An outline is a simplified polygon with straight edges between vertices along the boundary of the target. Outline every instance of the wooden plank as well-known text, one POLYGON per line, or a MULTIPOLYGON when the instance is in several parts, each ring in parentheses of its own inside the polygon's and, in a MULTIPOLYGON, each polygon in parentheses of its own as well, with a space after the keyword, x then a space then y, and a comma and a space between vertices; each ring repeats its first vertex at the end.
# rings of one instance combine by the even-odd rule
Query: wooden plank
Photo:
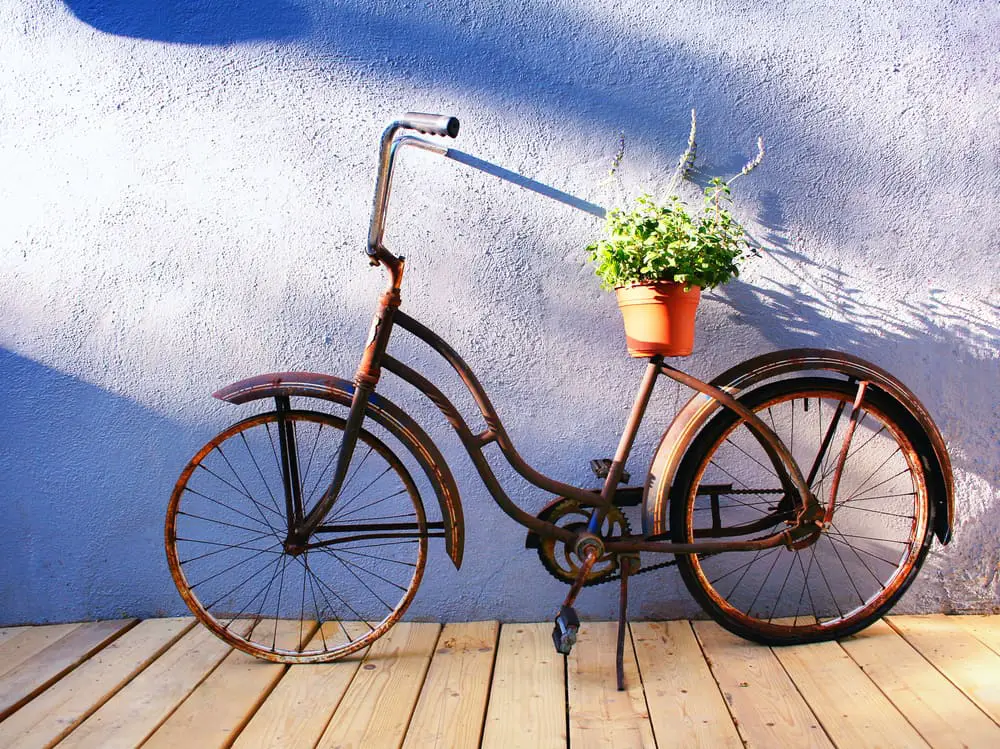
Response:
POLYGON ((794 746, 799 747, 833 747, 832 743, 771 650, 733 635, 713 622, 700 621, 692 623, 711 670, 728 704, 742 738, 748 747, 794 746))
POLYGON ((16 626, 14 627, 8 627, 0 628, 0 644, 28 629, 30 627, 24 626, 16 626))
POLYGON ((12 636, 0 645, 0 676, 14 670, 27 660, 79 627, 80 623, 36 626, 26 627, 21 631, 12 636))
MULTIPOLYGON (((293 749, 316 746, 367 652, 365 649, 335 662, 291 666, 236 740, 233 749, 293 749)), ((325 622, 310 644, 315 647, 324 640, 330 644, 342 643, 346 639, 340 622, 325 622)), ((355 627, 365 627, 362 623, 348 622, 343 625, 355 637, 355 627)))
POLYGON ((479 747, 488 698, 500 623, 493 621, 478 622, 447 624, 442 630, 403 744, 405 749, 424 749, 435 746, 458 749, 479 747))
POLYGON ((928 742, 933 747, 950 748, 1000 746, 1000 728, 991 720, 887 624, 881 621, 840 643, 844 649, 928 742))
POLYGON ((955 623, 954 617, 942 615, 926 616, 895 616, 887 619, 890 625, 903 636, 906 640, 996 722, 1000 722, 1000 656, 963 628, 955 623))
POLYGON ((0 721, 19 707, 134 625, 135 619, 124 620, 92 622, 81 625, 0 677, 0 721))
POLYGON ((632 623, 631 632, 658 749, 673 747, 693 747, 742 749, 743 745, 718 685, 712 675, 689 622, 685 621, 632 623))
POLYGON ((438 624, 398 623, 374 643, 340 703, 319 743, 318 748, 362 747, 369 749, 397 748, 401 745, 422 685, 440 629, 438 624))
POLYGON ((552 623, 538 624, 504 624, 501 631, 482 745, 482 749, 534 749, 538 747, 561 747, 566 745, 565 658, 555 651, 551 637, 552 623))
POLYGON ((630 639, 626 639, 625 647, 624 670, 626 691, 617 691, 615 656, 617 640, 617 624, 613 622, 588 622, 581 625, 578 641, 567 660, 570 745, 575 749, 594 747, 655 748, 652 728, 643 694, 634 652, 630 639))
MULTIPOLYGON (((172 749, 186 746, 207 749, 214 747, 228 747, 253 715, 286 670, 286 665, 263 660, 234 649, 211 674, 200 684, 143 745, 144 749, 172 749)), ((316 627, 314 622, 309 622, 303 632, 299 620, 266 620, 256 626, 264 628, 268 637, 274 631, 277 647, 296 651, 301 645, 300 636, 309 637, 316 627)))
POLYGON ((202 626, 196 626, 66 737, 60 744, 60 749, 91 747, 98 749, 132 748, 141 745, 203 679, 221 662, 232 648, 202 626))
POLYGON ((0 724, 0 745, 9 749, 35 749, 56 743, 111 697, 137 673, 144 668, 194 624, 193 618, 147 620, 134 627, 79 666, 0 724))
POLYGON ((926 743, 904 717, 836 642, 822 642, 808 645, 777 647, 773 649, 775 654, 796 686, 835 744, 841 747, 875 748, 880 747, 927 747, 926 743))
POLYGON ((953 617, 952 621, 960 625, 993 651, 1000 654, 1000 616, 994 615, 964 615, 953 617))

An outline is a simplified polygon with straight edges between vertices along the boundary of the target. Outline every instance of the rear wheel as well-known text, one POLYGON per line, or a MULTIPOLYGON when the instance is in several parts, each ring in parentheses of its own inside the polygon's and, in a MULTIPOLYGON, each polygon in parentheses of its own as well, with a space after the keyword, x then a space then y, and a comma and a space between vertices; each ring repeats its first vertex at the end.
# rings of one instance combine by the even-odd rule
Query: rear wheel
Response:
MULTIPOLYGON (((679 570, 690 592, 716 621, 738 635, 767 644, 805 643, 844 637, 873 623, 893 605, 911 584, 931 544, 934 509, 928 498, 926 477, 915 444, 921 444, 919 427, 897 402, 870 387, 859 408, 830 523, 806 547, 794 550, 781 546, 767 550, 679 556, 679 570)), ((736 540, 762 538, 783 530, 796 514, 790 496, 785 494, 774 466, 741 417, 726 409, 711 420, 693 443, 680 466, 670 501, 670 529, 674 542, 690 543, 709 539, 736 540)), ((825 378, 798 378, 762 386, 740 399, 785 442, 824 509, 829 506, 831 482, 852 414, 857 384, 825 378)))
POLYGON ((168 506, 165 532, 168 561, 178 590, 195 615, 212 631, 238 649, 269 660, 292 663, 328 661, 363 648, 385 633, 402 615, 415 594, 425 567, 428 532, 423 506, 408 470, 383 442, 362 430, 340 496, 304 550, 287 545, 289 497, 299 494, 303 514, 316 504, 330 481, 343 434, 344 420, 331 415, 306 411, 261 413, 231 426, 206 444, 182 472, 168 506), (289 485, 285 476, 298 477, 289 485))

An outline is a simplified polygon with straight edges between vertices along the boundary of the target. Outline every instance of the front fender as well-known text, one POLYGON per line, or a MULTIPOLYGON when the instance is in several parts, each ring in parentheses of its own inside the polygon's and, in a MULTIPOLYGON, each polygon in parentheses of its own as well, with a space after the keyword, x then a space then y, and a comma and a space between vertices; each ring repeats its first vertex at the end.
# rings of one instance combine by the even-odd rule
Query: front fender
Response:
MULTIPOLYGON (((447 552, 457 569, 461 566, 464 548, 464 519, 456 483, 440 452, 423 429, 400 408, 386 398, 374 393, 370 396, 366 416, 385 428, 408 449, 423 469, 437 496, 445 528, 445 539, 447 552)), ((328 375, 306 372, 285 372, 261 375, 236 382, 221 389, 212 395, 221 400, 236 404, 283 395, 324 399, 349 407, 356 387, 349 381, 328 375)))
MULTIPOLYGON (((852 355, 820 349, 790 349, 755 357, 728 370, 712 380, 711 384, 736 396, 742 392, 775 377, 808 371, 830 371, 871 383, 898 402, 914 419, 925 433, 926 445, 918 445, 928 478, 928 492, 936 507, 935 533, 943 545, 951 540, 954 509, 954 486, 950 461, 942 436, 926 410, 914 394, 894 376, 873 364, 852 355)), ((664 434, 657 449, 644 487, 642 521, 644 535, 667 534, 667 504, 672 483, 684 454, 699 431, 722 406, 707 395, 698 393, 681 409, 664 434)))

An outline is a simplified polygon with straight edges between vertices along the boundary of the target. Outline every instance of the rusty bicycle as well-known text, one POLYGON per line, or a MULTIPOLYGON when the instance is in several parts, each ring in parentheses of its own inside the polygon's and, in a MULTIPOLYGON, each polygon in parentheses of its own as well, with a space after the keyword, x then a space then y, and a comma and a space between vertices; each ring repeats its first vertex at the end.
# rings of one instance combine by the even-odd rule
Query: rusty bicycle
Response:
POLYGON ((437 334, 400 309, 405 260, 386 249, 383 237, 394 164, 402 147, 416 147, 447 156, 449 149, 412 132, 455 138, 460 125, 454 117, 410 113, 392 123, 381 137, 378 172, 366 252, 388 275, 354 381, 305 371, 254 376, 220 389, 214 396, 235 405, 261 401, 274 406, 237 422, 209 441, 184 468, 169 501, 164 536, 173 579, 189 608, 212 632, 243 652, 285 663, 324 662, 370 645, 402 617, 422 580, 430 540, 441 539, 449 559, 460 568, 464 549, 464 520, 457 484, 439 449, 413 417, 375 391, 382 375, 389 372, 428 397, 450 423, 492 497, 505 513, 527 530, 526 546, 535 550, 546 570, 571 587, 554 621, 553 644, 565 654, 574 644, 579 623, 573 605, 583 587, 614 580, 620 582, 619 687, 629 577, 675 564, 691 594, 710 616, 737 635, 768 644, 808 643, 846 636, 868 626, 889 610, 912 583, 935 536, 944 544, 951 540, 953 487, 949 457, 938 429, 913 393, 891 374, 855 356, 813 348, 780 351, 753 358, 705 383, 654 356, 649 359, 614 457, 592 462, 602 485, 596 490, 569 485, 535 470, 517 451, 483 386, 459 354, 437 334), (642 485, 628 486, 626 464, 656 383, 663 376, 695 390, 664 433, 642 485), (410 334, 447 362, 468 390, 486 427, 475 431, 437 385, 387 351, 394 330, 410 334), (502 487, 484 451, 490 444, 529 483, 552 498, 540 513, 531 514, 514 503, 502 487), (634 533, 622 507, 639 506, 642 527, 634 533), (650 555, 668 555, 665 560, 643 566, 650 555))

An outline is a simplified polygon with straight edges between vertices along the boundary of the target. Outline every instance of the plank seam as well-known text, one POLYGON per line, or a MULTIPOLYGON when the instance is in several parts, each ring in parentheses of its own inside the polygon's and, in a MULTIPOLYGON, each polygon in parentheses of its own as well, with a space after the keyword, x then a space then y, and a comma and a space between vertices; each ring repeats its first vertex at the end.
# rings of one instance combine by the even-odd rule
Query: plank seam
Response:
MULTIPOLYGON (((291 664, 282 664, 284 667, 279 677, 272 682, 270 686, 263 691, 254 705, 253 704, 245 717, 232 733, 229 739, 225 744, 225 749, 232 746, 238 739, 240 734, 244 731, 256 714, 287 674, 291 668, 291 664)), ((309 631, 307 636, 301 636, 297 650, 301 652, 309 641, 318 632, 318 627, 313 626, 309 631)))
POLYGON ((420 699, 432 661, 444 634, 446 623, 439 624, 439 634, 435 641, 435 645, 425 665, 421 676, 419 689, 417 691, 416 696, 410 708, 408 717, 400 741, 400 747, 404 743, 412 723, 413 717, 420 699))
POLYGON ((643 677, 641 667, 635 645, 631 622, 627 622, 628 634, 628 643, 632 650, 636 665, 636 674, 639 680, 640 689, 642 689, 643 701, 646 707, 647 717, 650 727, 650 731, 653 738, 654 746, 658 746, 659 742, 657 741, 655 727, 652 718, 652 709, 648 701, 643 677))
POLYGON ((78 719, 68 726, 46 746, 51 747, 62 741, 84 722, 141 674, 195 626, 196 621, 192 619, 167 642, 159 648, 131 675, 109 691, 101 696, 91 709, 85 710, 78 719))
POLYGON ((966 632, 972 636, 978 641, 990 650, 1000 656, 1000 648, 996 647, 975 633, 975 630, 970 628, 963 622, 959 625, 963 631, 966 632))
MULTIPOLYGON (((890 695, 884 690, 880 686, 870 675, 860 662, 851 655, 850 651, 843 647, 840 641, 836 641, 841 650, 854 662, 876 688, 897 711, 914 730, 929 746, 933 746, 929 738, 923 734, 920 730, 899 707, 892 699, 890 695)), ((904 642, 907 646, 912 647, 904 638, 904 642)))
POLYGON ((565 740, 565 749, 570 749, 571 724, 569 690, 569 685, 570 671, 568 661, 568 655, 560 653, 558 657, 561 657, 563 661, 564 689, 565 740))
POLYGON ((328 717, 324 723, 321 731, 319 731, 315 741, 312 745, 311 749, 316 749, 319 745, 326 733, 340 705, 350 689, 354 679, 360 671, 363 664, 367 662, 370 652, 371 645, 369 645, 363 659, 357 661, 351 678, 342 691, 340 698, 331 707, 328 717))
POLYGON ((801 699, 803 703, 815 719, 820 728, 824 733, 832 746, 838 746, 827 727, 817 714, 791 675, 781 659, 777 654, 772 646, 768 646, 768 649, 771 653, 801 699))
POLYGON ((488 681, 488 687, 480 726, 479 737, 476 745, 481 747, 485 736, 485 728, 488 714, 493 693, 493 683, 498 655, 501 631, 505 625, 498 623, 493 648, 493 656, 491 660, 491 666, 488 681))
POLYGON ((732 707, 726 698, 725 693, 720 684, 716 675, 711 658, 707 654, 696 630, 693 625, 693 621, 689 619, 687 624, 693 635, 703 659, 708 667, 711 676, 717 688, 739 738, 744 747, 749 747, 748 741, 744 738, 744 734, 736 717, 733 713, 732 707))
POLYGON ((203 676, 175 706, 157 723, 155 727, 144 736, 137 745, 137 749, 147 743, 152 736, 170 719, 191 696, 221 665, 236 649, 231 647, 225 653, 203 676))
MULTIPOLYGON (((8 707, 0 712, 0 720, 7 718, 51 686, 77 668, 138 624, 139 619, 132 619, 130 623, 118 630, 106 639, 96 644, 90 649, 81 654, 79 658, 71 663, 48 679, 39 684, 8 707)), ((35 656, 41 655, 78 630, 73 630, 50 644, 35 656)))
POLYGON ((918 728, 891 698, 870 675, 867 671, 857 660, 853 658, 848 650, 843 646, 839 640, 834 640, 836 644, 859 669, 874 687, 885 697, 887 701, 913 730, 919 736, 927 743, 928 747, 932 746, 931 742, 918 728))
POLYGON ((958 690, 971 703, 988 717, 991 721, 1000 726, 1000 722, 982 707, 977 700, 970 695, 946 673, 925 655, 916 645, 907 638, 905 633, 896 626, 890 617, 885 617, 884 621, 911 647, 944 678, 958 690))

